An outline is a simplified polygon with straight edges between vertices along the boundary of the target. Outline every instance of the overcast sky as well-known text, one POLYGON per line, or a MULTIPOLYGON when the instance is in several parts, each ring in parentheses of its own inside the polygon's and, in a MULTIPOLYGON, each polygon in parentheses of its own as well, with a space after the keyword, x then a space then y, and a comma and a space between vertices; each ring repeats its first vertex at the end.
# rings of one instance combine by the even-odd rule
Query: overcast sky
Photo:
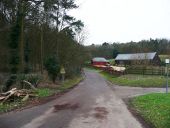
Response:
POLYGON ((77 2, 80 7, 70 13, 77 18, 83 21, 86 27, 86 31, 88 31, 88 38, 85 43, 86 45, 94 43, 95 44, 101 44, 104 42, 119 42, 138 41, 143 39, 156 38, 166 38, 170 39, 170 0, 77 0, 77 2))

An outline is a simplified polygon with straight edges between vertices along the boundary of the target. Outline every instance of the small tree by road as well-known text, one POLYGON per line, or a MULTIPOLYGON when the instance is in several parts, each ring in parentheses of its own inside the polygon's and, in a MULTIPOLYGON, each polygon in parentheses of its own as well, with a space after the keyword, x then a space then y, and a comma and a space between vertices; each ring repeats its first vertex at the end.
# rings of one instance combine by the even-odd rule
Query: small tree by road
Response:
POLYGON ((45 68, 47 71, 50 78, 53 82, 54 84, 56 79, 56 78, 59 73, 60 69, 60 64, 59 66, 58 58, 54 55, 47 57, 47 59, 46 59, 44 64, 45 68))

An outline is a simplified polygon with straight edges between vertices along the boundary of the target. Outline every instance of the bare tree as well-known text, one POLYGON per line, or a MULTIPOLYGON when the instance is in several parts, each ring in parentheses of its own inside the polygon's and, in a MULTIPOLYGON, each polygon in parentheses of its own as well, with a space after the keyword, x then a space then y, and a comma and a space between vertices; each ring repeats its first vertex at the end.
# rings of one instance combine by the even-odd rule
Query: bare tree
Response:
POLYGON ((76 32, 75 39, 79 44, 84 44, 85 40, 87 40, 89 34, 86 28, 81 29, 83 30, 79 30, 76 32))

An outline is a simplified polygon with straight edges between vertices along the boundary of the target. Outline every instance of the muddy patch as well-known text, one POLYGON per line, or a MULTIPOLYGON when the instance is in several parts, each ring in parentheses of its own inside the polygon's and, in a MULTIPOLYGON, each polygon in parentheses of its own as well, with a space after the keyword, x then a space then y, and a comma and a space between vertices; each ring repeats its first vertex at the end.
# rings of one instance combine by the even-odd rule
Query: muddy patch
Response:
POLYGON ((72 104, 68 103, 64 103, 62 104, 58 104, 54 106, 54 111, 57 112, 63 110, 75 110, 79 108, 80 107, 78 103, 72 104))
POLYGON ((102 120, 107 118, 108 112, 105 107, 97 107, 93 110, 95 110, 95 112, 93 116, 97 119, 98 119, 102 120))

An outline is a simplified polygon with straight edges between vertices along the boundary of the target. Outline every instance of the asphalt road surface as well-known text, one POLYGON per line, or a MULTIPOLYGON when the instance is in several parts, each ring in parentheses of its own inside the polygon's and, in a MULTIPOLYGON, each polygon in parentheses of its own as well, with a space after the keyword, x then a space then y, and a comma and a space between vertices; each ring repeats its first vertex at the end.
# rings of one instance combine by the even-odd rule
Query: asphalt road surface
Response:
POLYGON ((139 89, 133 91, 129 88, 119 88, 118 86, 112 87, 108 86, 106 80, 97 73, 90 71, 85 70, 86 79, 82 82, 75 88, 61 97, 54 100, 45 104, 28 109, 22 111, 7 113, 9 114, 0 115, 0 128, 142 128, 141 124, 136 120, 128 110, 125 104, 122 100, 122 98, 126 97, 132 94, 136 95, 139 90, 140 94, 147 93, 151 91, 160 91, 160 89, 155 89, 157 90, 152 89, 148 91, 147 90, 139 89))

